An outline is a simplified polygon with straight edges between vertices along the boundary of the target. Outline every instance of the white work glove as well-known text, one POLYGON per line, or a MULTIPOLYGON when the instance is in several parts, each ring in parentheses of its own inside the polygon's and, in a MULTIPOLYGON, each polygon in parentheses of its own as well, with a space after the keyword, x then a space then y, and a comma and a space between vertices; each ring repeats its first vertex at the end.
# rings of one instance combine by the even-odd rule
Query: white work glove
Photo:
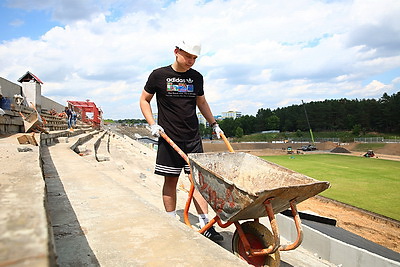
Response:
POLYGON ((213 127, 213 131, 216 135, 219 140, 221 138, 221 134, 225 134, 224 133, 221 128, 220 128, 218 124, 215 124, 211 127, 213 127))
POLYGON ((151 132, 154 137, 160 137, 160 131, 164 132, 164 130, 161 126, 157 124, 152 124, 154 125, 150 125, 151 132))

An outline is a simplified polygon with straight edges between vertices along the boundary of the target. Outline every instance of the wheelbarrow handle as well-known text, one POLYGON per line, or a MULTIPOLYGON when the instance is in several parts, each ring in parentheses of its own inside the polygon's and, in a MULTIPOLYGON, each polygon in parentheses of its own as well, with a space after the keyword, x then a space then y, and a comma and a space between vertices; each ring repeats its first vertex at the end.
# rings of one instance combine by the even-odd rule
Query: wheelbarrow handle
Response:
MULTIPOLYGON (((195 187, 191 172, 191 170, 188 176, 190 183, 190 188, 187 201, 186 202, 184 212, 184 218, 185 224, 192 228, 192 226, 189 219, 189 213, 190 205, 192 201, 195 187)), ((161 137, 165 139, 171 146, 186 162, 190 167, 190 163, 188 157, 175 143, 164 131, 159 131, 161 137)))
POLYGON ((228 140, 224 134, 225 133, 220 133, 220 135, 223 140, 229 151, 230 152, 234 152, 234 150, 230 144, 228 140))
POLYGON ((161 137, 165 139, 178 154, 189 164, 189 160, 188 157, 175 143, 164 131, 159 131, 161 137))

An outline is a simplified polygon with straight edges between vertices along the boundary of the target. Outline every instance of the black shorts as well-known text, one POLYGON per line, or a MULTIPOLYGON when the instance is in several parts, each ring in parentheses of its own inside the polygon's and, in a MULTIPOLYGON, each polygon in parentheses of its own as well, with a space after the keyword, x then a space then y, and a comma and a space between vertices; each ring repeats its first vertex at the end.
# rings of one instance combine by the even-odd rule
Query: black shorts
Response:
MULTIPOLYGON (((154 173, 159 175, 168 176, 178 177, 180 174, 183 167, 185 173, 190 173, 189 165, 185 161, 172 147, 167 141, 160 137, 158 143, 158 148, 156 162, 155 171, 154 173)), ((202 153, 203 149, 201 139, 188 142, 175 142, 178 147, 186 154, 191 153, 202 153)))

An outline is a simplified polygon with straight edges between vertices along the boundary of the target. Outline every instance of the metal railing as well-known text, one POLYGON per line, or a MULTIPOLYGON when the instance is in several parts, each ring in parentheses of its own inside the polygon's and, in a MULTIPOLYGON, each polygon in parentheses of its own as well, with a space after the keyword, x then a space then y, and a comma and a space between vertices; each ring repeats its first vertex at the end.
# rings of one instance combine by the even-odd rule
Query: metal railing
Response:
MULTIPOLYGON (((340 138, 314 138, 314 140, 316 143, 329 142, 338 143, 340 142, 340 138)), ((290 138, 289 140, 295 143, 312 143, 312 142, 311 138, 290 138)))

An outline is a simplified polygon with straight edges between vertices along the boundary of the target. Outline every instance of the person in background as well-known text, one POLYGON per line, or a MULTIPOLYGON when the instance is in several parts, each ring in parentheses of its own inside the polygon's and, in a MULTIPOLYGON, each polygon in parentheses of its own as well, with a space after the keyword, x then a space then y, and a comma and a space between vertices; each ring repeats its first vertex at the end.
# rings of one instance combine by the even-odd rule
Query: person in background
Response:
POLYGON ((64 112, 66 115, 67 123, 68 125, 68 129, 71 129, 72 127, 72 112, 70 108, 69 107, 65 107, 65 111, 64 112))
POLYGON ((74 126, 76 126, 77 115, 75 111, 73 109, 72 112, 72 118, 71 116, 72 122, 72 126, 76 127, 74 126))
MULTIPOLYGON (((160 137, 160 131, 164 132, 186 153, 202 153, 203 149, 199 129, 199 124, 196 112, 196 106, 212 127, 218 138, 223 132, 214 118, 208 103, 204 95, 203 84, 203 77, 197 70, 191 69, 200 53, 201 47, 199 43, 189 42, 185 40, 177 44, 174 50, 175 60, 173 64, 156 69, 150 74, 140 97, 140 108, 151 129, 152 135, 156 137, 160 137), (158 124, 154 119, 150 103, 154 95, 156 95, 158 111, 158 124)), ((189 167, 179 154, 162 138, 159 138, 155 170, 155 174, 164 176, 164 182, 162 192, 163 201, 166 212, 172 216, 176 217, 176 203, 177 199, 176 190, 179 176, 183 168, 185 173, 190 173, 189 167)), ((201 228, 209 222, 208 215, 208 203, 196 189, 194 195, 194 202, 198 215, 201 228)), ((223 237, 212 227, 203 234, 214 241, 222 241, 223 237)))

